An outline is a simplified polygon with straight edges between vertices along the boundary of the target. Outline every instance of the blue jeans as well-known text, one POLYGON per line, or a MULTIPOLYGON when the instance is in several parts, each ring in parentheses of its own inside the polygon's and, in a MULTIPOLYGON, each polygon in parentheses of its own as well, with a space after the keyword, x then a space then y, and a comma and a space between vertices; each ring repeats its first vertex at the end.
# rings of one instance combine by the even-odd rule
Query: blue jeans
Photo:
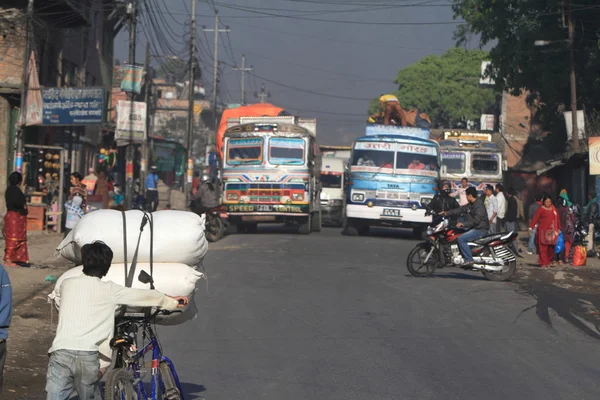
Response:
POLYGON ((462 235, 458 239, 458 245, 463 256, 466 262, 473 262, 473 258, 471 250, 467 243, 476 240, 488 234, 488 232, 484 230, 477 230, 473 229, 473 230, 468 231, 462 235))
POLYGON ((535 240, 537 232, 537 224, 530 233, 529 238, 528 247, 528 251, 532 253, 534 253, 536 248, 535 244, 535 240))
POLYGON ((47 373, 47 380, 45 389, 47 393, 47 400, 65 400, 69 399, 73 391, 76 391, 80 400, 94 400, 95 393, 97 384, 99 380, 98 373, 100 367, 98 351, 58 350, 51 353, 47 373))

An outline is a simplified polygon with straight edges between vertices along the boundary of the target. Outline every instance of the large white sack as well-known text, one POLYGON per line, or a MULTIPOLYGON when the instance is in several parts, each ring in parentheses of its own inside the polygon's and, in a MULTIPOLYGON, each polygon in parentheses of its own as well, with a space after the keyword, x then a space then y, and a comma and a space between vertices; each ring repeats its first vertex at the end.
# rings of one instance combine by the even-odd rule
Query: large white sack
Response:
MULTIPOLYGON (((153 271, 152 275, 154 280, 155 289, 169 296, 185 296, 189 298, 189 305, 182 309, 182 313, 175 313, 167 316, 163 315, 157 316, 156 323, 162 325, 177 325, 188 321, 194 318, 198 312, 193 298, 196 290, 196 284, 199 279, 203 277, 204 274, 195 269, 183 264, 173 263, 160 263, 158 264, 153 264, 153 271)), ((53 302, 58 310, 60 307, 60 286, 66 279, 83 276, 83 267, 79 266, 71 269, 64 273, 57 281, 53 290, 47 297, 53 302)), ((125 286, 125 273, 124 264, 112 264, 107 275, 101 280, 106 281, 111 281, 121 286, 125 286)), ((142 270, 150 274, 150 267, 148 263, 136 264, 132 288, 137 289, 150 289, 150 285, 142 283, 138 279, 139 274, 142 270)), ((120 314, 122 308, 117 306, 116 315, 120 314)), ((129 312, 134 312, 140 309, 133 308, 126 310, 129 312)))
MULTIPOLYGON (((154 229, 153 263, 180 263, 192 266, 199 265, 208 249, 208 244, 204 234, 205 226, 205 214, 201 217, 194 213, 182 211, 165 210, 152 213, 154 229)), ((60 244, 57 249, 61 256, 78 265, 82 264, 80 248, 95 241, 103 241, 113 250, 113 264, 124 263, 125 259, 123 235, 123 221, 122 212, 115 210, 97 210, 84 216, 75 227, 60 244)), ((140 227, 144 213, 139 210, 125 211, 127 234, 127 262, 132 262, 140 233, 140 227)), ((150 224, 148 223, 142 232, 138 254, 138 262, 143 263, 150 261, 150 224)))

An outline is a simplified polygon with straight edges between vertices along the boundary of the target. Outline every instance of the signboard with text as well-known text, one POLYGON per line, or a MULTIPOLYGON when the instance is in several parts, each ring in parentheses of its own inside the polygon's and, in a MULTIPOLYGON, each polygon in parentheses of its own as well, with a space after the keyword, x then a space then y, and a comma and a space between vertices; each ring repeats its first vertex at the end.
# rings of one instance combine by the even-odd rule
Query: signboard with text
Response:
POLYGON ((128 92, 132 92, 138 94, 142 91, 141 90, 144 72, 144 67, 137 65, 124 65, 123 68, 123 77, 121 83, 121 90, 128 92))
POLYGON ((42 90, 43 114, 42 125, 78 125, 99 124, 103 123, 105 95, 104 88, 48 88, 42 90))
POLYGON ((135 142, 144 142, 146 139, 146 122, 147 104, 143 102, 134 102, 121 100, 117 102, 117 124, 115 134, 115 140, 131 140, 135 142))

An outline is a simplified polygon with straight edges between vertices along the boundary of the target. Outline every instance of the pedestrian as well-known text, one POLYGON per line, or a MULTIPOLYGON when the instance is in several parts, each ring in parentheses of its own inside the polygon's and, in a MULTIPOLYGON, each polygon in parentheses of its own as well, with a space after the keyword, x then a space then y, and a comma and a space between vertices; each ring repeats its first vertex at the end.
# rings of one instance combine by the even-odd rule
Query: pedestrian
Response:
POLYGON ((559 265, 569 262, 572 245, 574 240, 575 224, 575 217, 572 205, 565 190, 564 195, 562 192, 557 201, 558 205, 558 210, 564 243, 564 248, 556 257, 559 265), (568 206, 570 202, 571 206, 568 206))
POLYGON ((95 187, 98 177, 95 173, 95 169, 93 168, 89 168, 88 173, 83 179, 82 182, 86 187, 90 195, 94 193, 95 187))
POLYGON ((147 210, 153 212, 157 210, 159 203, 158 183, 159 179, 156 166, 152 166, 151 170, 146 179, 146 200, 147 210))
POLYGON ((488 184, 485 189, 485 196, 484 205, 485 205, 489 221, 489 233, 495 233, 496 231, 497 214, 498 208, 497 200, 494 194, 494 189, 492 185, 488 184))
MULTIPOLYGON (((516 199, 516 191, 512 187, 507 190, 507 195, 508 197, 506 201, 507 204, 505 218, 505 225, 506 231, 512 232, 518 232, 518 203, 516 199)), ((521 251, 519 244, 518 239, 514 241, 514 248, 518 256, 521 251)))
POLYGON ((496 185, 496 197, 498 205, 497 219, 496 228, 496 232, 499 233, 503 232, 505 229, 504 222, 507 207, 506 198, 504 194, 504 186, 500 183, 496 185))
POLYGON ((8 338, 8 329, 9 329, 12 317, 12 286, 8 274, 2 265, 0 265, 0 395, 3 390, 3 371, 7 354, 6 342, 8 338))
POLYGON ((468 201, 468 205, 464 206, 445 212, 440 213, 441 215, 454 216, 464 214, 468 215, 465 223, 458 222, 457 227, 464 227, 469 230, 464 233, 458 238, 457 242, 464 259, 466 266, 473 265, 474 261, 471 249, 468 243, 478 239, 486 235, 489 231, 489 223, 486 210, 483 201, 478 198, 477 192, 474 187, 469 187, 466 191, 468 201))
POLYGON ((154 290, 126 288, 109 281, 105 282, 100 279, 108 273, 114 253, 106 244, 97 241, 83 246, 81 250, 83 265, 83 275, 65 280, 59 288, 60 306, 58 325, 55 338, 49 351, 49 361, 45 388, 48 400, 67 400, 75 390, 81 400, 93 400, 98 382, 102 374, 99 363, 99 350, 107 348, 114 331, 115 319, 115 308, 120 305, 140 307, 157 307, 169 310, 174 310, 187 304, 188 299, 184 297, 171 297, 154 290))
POLYGON ((108 208, 109 196, 109 192, 112 190, 110 182, 107 179, 106 175, 104 171, 100 171, 96 180, 94 194, 102 197, 103 208, 106 209, 108 208))
POLYGON ((82 201, 82 197, 78 195, 75 195, 72 200, 67 201, 65 204, 65 209, 67 214, 66 218, 65 227, 64 237, 66 237, 76 225, 79 221, 85 214, 81 207, 82 201))
POLYGON ((542 205, 537 211, 530 223, 529 230, 532 231, 536 224, 538 225, 537 233, 538 253, 538 261, 540 267, 545 267, 554 266, 555 246, 556 246, 561 226, 557 209, 554 207, 552 199, 547 193, 542 198, 542 205))
POLYGON ((86 213, 87 209, 87 197, 88 191, 86 186, 82 182, 83 178, 79 172, 73 172, 70 177, 70 181, 71 185, 69 199, 71 201, 76 194, 80 195, 82 198, 82 203, 81 207, 86 213))
POLYGON ((193 177, 191 189, 191 193, 193 197, 196 193, 200 185, 200 175, 199 171, 195 171, 193 177))
POLYGON ((584 208, 584 215, 585 221, 588 226, 587 247, 587 252, 593 252, 595 249, 594 242, 594 238, 595 224, 598 219, 600 213, 600 209, 596 193, 594 191, 588 195, 589 200, 588 204, 584 208))
POLYGON ((5 192, 5 199, 7 211, 4 217, 4 227, 3 231, 5 242, 5 246, 4 265, 12 267, 23 266, 29 266, 29 262, 27 242, 27 218, 28 212, 26 198, 20 187, 23 180, 22 174, 18 172, 12 172, 8 179, 9 185, 5 192))
POLYGON ((468 202, 466 192, 466 191, 469 186, 470 188, 468 179, 464 176, 461 180, 461 186, 455 192, 450 195, 453 197, 458 197, 459 206, 464 206, 468 204, 468 202))
MULTIPOLYGON (((537 211, 541 206, 541 196, 534 196, 534 202, 529 206, 528 213, 528 221, 530 225, 537 211)), ((529 236, 528 249, 528 255, 533 255, 535 251, 537 253, 536 244, 535 240, 538 228, 537 223, 530 232, 529 236)))

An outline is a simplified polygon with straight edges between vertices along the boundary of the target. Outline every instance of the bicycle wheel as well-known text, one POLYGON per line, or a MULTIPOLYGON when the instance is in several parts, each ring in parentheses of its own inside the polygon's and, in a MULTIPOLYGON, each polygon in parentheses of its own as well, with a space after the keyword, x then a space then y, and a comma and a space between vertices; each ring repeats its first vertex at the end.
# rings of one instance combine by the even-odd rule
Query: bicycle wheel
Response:
POLYGON ((137 394, 133 384, 132 376, 125 370, 120 368, 118 369, 114 369, 108 372, 106 376, 105 391, 105 400, 138 400, 137 394))
POLYGON ((182 400, 181 394, 177 386, 175 379, 171 370, 168 364, 163 361, 159 365, 160 378, 162 382, 164 390, 162 394, 162 400, 182 400))

